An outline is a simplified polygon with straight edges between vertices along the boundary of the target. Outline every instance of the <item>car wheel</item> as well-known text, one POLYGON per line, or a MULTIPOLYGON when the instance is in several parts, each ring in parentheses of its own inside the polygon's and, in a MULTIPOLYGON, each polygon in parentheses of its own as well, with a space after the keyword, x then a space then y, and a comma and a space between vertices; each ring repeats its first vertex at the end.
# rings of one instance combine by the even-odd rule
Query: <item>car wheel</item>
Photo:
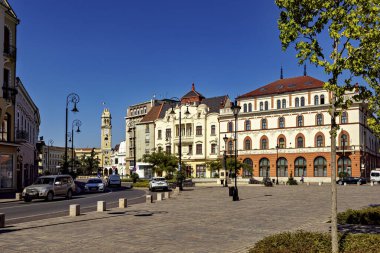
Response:
POLYGON ((72 191, 70 190, 69 189, 66 195, 66 197, 69 201, 69 199, 72 199, 72 191))
POLYGON ((339 185, 343 185, 343 182, 341 181, 339 181, 339 185))
POLYGON ((31 202, 32 199, 29 197, 25 197, 24 200, 24 202, 31 202))
POLYGON ((46 199, 46 201, 52 201, 54 199, 54 195, 53 192, 48 192, 46 199))
POLYGON ((117 186, 120 188, 121 188, 121 183, 117 186))

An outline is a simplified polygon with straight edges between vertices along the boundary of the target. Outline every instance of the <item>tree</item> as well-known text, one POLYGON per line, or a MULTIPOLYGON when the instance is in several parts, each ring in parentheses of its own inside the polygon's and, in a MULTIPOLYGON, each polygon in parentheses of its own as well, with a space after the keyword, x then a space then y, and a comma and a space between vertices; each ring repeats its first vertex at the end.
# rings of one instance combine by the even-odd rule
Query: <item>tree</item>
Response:
POLYGON ((215 160, 211 161, 207 161, 206 163, 206 167, 210 169, 211 175, 212 173, 212 172, 217 170, 218 171, 218 175, 220 175, 220 170, 222 167, 222 163, 220 159, 218 158, 215 160))
POLYGON ((159 151, 158 152, 154 152, 150 154, 144 154, 142 159, 143 161, 151 164, 152 165, 152 169, 154 173, 161 174, 165 171, 168 174, 173 174, 173 173, 178 167, 178 161, 179 161, 177 157, 171 154, 165 152, 159 151))
POLYGON ((85 156, 84 153, 80 159, 81 168, 82 172, 88 175, 90 175, 94 172, 98 172, 100 161, 95 157, 96 155, 94 147, 91 151, 90 156, 85 156))
MULTIPOLYGON (((228 157, 226 162, 227 168, 225 169, 230 171, 229 175, 234 175, 233 178, 235 175, 235 158, 233 157, 228 157)), ((237 159, 237 163, 236 169, 237 167, 237 173, 240 173, 240 169, 251 169, 251 167, 249 165, 242 162, 241 159, 237 159)))
MULTIPOLYGON (((370 93, 363 86, 355 87, 352 83, 352 77, 361 77, 367 80, 373 79, 375 75, 379 73, 380 29, 379 0, 276 0, 276 4, 280 7, 281 12, 278 24, 282 46, 284 50, 288 48, 290 44, 294 43, 299 63, 303 64, 307 59, 312 64, 323 68, 329 79, 325 84, 325 88, 330 91, 332 95, 329 113, 331 117, 331 159, 332 217, 331 229, 332 241, 332 252, 338 252, 337 211, 336 176, 336 137, 339 127, 336 122, 336 117, 352 103, 352 99, 345 97, 344 94, 347 90, 358 89, 358 94, 352 98, 356 100, 368 97, 370 93), (338 78, 344 78, 343 82, 338 78)), ((375 91, 379 91, 378 87, 375 91)))

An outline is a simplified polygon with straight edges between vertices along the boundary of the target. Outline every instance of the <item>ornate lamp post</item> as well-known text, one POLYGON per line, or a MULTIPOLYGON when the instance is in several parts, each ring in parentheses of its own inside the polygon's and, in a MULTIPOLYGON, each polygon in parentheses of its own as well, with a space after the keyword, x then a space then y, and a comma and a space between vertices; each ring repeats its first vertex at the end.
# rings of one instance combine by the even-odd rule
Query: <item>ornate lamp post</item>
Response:
POLYGON ((227 156, 226 152, 227 148, 227 142, 228 138, 225 133, 225 136, 223 138, 225 145, 224 153, 223 154, 223 158, 225 173, 225 180, 224 187, 228 187, 228 184, 227 179, 228 181, 227 172, 227 156))
POLYGON ((52 139, 49 139, 48 143, 48 147, 47 162, 47 170, 50 171, 50 146, 51 148, 54 142, 52 139))
POLYGON ((276 181, 276 185, 280 184, 279 183, 278 178, 278 152, 279 146, 277 143, 276 148, 277 153, 276 162, 276 177, 277 177, 276 181))
POLYGON ((79 96, 75 93, 71 93, 67 96, 66 103, 66 109, 65 132, 65 152, 63 170, 63 174, 67 174, 68 173, 67 150, 68 132, 68 107, 69 103, 73 103, 74 105, 73 109, 71 111, 75 113, 75 112, 79 112, 76 106, 77 104, 80 100, 79 96))
POLYGON ((82 124, 82 122, 80 120, 76 119, 72 122, 72 130, 71 134, 72 140, 72 169, 73 173, 75 168, 74 153, 75 155, 74 150, 74 126, 78 127, 77 128, 76 132, 78 133, 80 132, 80 128, 79 128, 82 124))
POLYGON ((233 195, 233 201, 239 201, 239 198, 237 184, 237 143, 237 122, 238 114, 241 108, 238 104, 237 106, 237 102, 235 99, 235 103, 231 108, 233 112, 235 119, 235 165, 234 163, 235 169, 235 183, 233 195))

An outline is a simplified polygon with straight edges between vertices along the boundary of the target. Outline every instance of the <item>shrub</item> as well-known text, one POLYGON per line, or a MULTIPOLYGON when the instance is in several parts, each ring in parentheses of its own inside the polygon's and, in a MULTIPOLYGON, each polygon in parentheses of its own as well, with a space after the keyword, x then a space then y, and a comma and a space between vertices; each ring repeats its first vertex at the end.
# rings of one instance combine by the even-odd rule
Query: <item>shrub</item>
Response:
POLYGON ((370 207, 359 210, 355 210, 349 209, 347 211, 339 213, 338 214, 337 219, 338 217, 338 223, 341 224, 351 224, 372 225, 380 225, 380 207, 378 206, 376 207, 370 207))
POLYGON ((347 236, 343 236, 340 241, 341 245, 342 245, 341 250, 342 252, 347 253, 378 253, 380 248, 380 234, 348 234, 347 236))
POLYGON ((137 173, 133 173, 132 172, 131 177, 133 181, 133 183, 136 183, 139 178, 139 175, 137 173))
POLYGON ((141 180, 135 183, 133 183, 133 187, 149 187, 149 181, 147 180, 141 180))

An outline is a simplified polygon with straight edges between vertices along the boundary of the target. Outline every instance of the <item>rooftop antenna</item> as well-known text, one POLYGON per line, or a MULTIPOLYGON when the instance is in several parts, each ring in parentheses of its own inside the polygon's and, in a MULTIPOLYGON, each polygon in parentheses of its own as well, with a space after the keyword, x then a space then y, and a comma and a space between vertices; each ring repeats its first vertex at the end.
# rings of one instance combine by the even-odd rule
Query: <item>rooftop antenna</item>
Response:
POLYGON ((281 79, 283 79, 283 69, 281 65, 280 78, 281 79))
POLYGON ((307 76, 306 63, 304 66, 304 76, 307 76))

